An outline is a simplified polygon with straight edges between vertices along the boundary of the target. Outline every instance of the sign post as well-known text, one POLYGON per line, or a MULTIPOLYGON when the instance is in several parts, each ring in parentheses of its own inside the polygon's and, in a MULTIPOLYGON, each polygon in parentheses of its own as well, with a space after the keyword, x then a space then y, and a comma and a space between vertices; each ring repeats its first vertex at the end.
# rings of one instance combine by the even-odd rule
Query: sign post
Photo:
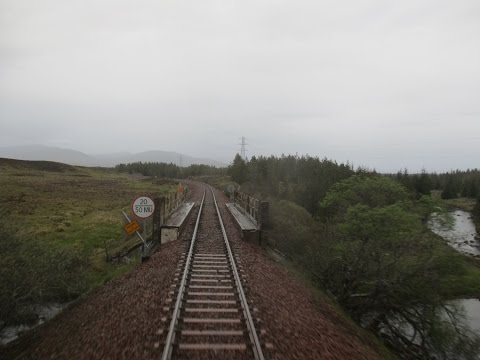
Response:
POLYGON ((161 243, 160 236, 161 238, 161 211, 163 202, 163 198, 158 197, 154 199, 155 207, 154 214, 152 220, 152 238, 153 242, 156 242, 161 243))
POLYGON ((136 234, 140 238, 143 243, 142 252, 142 263, 146 257, 145 255, 146 251, 149 247, 146 241, 146 237, 147 233, 146 228, 147 221, 146 220, 154 214, 155 206, 154 202, 150 197, 146 196, 142 196, 135 198, 132 204, 132 210, 134 215, 139 219, 143 220, 143 230, 144 236, 140 235, 141 228, 139 223, 136 219, 132 221, 126 213, 122 211, 123 214, 128 223, 124 227, 125 232, 129 235, 136 234))
POLYGON ((150 197, 146 196, 140 196, 135 199, 132 204, 132 210, 135 216, 143 220, 143 239, 137 230, 137 235, 143 240, 144 246, 142 253, 142 262, 144 258, 148 258, 146 250, 149 248, 146 242, 147 231, 146 227, 147 223, 147 219, 152 216, 153 216, 155 208, 155 203, 150 197))

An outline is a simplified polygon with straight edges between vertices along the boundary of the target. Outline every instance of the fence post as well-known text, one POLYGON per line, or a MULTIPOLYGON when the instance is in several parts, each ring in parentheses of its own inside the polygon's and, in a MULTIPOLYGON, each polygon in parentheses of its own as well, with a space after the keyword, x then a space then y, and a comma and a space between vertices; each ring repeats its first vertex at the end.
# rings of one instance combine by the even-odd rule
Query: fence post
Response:
POLYGON ((152 237, 152 241, 155 242, 161 243, 160 236, 161 238, 161 232, 162 218, 161 220, 162 212, 162 205, 163 201, 161 200, 164 198, 158 198, 158 197, 153 199, 155 207, 152 220, 153 224, 152 237))
POLYGON ((260 203, 259 220, 259 225, 260 229, 263 229, 268 228, 269 224, 269 202, 265 201, 261 201, 260 203))
POLYGON ((167 209, 166 201, 166 197, 162 197, 162 206, 161 204, 162 210, 162 223, 164 223, 166 219, 167 209))

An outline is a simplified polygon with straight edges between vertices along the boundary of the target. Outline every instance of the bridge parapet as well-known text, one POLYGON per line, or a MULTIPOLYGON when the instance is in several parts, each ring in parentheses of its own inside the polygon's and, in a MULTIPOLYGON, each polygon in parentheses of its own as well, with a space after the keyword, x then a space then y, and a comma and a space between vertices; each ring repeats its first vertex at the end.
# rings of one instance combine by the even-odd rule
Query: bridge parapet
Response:
POLYGON ((252 196, 238 191, 231 192, 233 202, 226 204, 227 208, 234 219, 240 230, 244 239, 256 243, 260 244, 262 237, 262 230, 264 230, 268 227, 269 221, 269 203, 266 201, 262 201, 252 196))
POLYGON ((254 197, 239 191, 234 191, 233 201, 236 207, 241 211, 243 215, 249 218, 255 224, 257 229, 260 230, 268 226, 269 218, 269 203, 266 201, 262 201, 254 197))

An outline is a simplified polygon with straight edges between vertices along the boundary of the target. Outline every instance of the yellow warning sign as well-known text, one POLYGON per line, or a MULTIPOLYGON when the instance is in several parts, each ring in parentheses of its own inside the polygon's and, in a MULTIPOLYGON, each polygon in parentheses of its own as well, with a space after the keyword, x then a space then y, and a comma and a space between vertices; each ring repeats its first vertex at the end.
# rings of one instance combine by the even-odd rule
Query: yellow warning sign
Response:
POLYGON ((182 193, 184 192, 184 188, 182 184, 183 183, 179 183, 177 189, 177 193, 182 193))
POLYGON ((137 231, 141 229, 141 228, 139 224, 136 220, 133 220, 133 221, 125 225, 124 228, 125 232, 129 235, 131 235, 137 231))

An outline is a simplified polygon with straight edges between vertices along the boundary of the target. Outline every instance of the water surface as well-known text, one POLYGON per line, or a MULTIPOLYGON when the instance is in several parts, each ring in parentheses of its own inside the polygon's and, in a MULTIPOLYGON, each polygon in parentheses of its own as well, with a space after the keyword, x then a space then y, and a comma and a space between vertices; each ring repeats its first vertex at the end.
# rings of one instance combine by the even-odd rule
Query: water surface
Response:
POLYGON ((52 303, 44 306, 37 306, 35 311, 38 316, 38 321, 34 324, 30 325, 26 325, 22 324, 17 326, 9 326, 3 329, 0 333, 0 345, 4 345, 18 338, 23 332, 34 328, 42 324, 56 316, 59 313, 66 307, 70 304, 68 303, 66 304, 52 303))
POLYGON ((431 231, 440 236, 447 241, 447 243, 458 251, 466 255, 473 256, 480 256, 480 242, 470 213, 462 210, 455 210, 444 214, 436 213, 432 214, 428 222, 428 226, 431 230, 431 231))

